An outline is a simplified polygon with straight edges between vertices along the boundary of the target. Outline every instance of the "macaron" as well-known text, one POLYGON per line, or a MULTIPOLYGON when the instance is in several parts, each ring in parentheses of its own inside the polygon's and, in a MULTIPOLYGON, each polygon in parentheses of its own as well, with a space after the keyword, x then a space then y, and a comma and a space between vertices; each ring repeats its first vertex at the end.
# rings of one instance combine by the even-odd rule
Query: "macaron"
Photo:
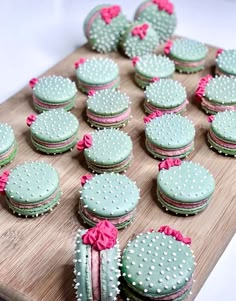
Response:
POLYGON ((93 228, 86 230, 78 230, 76 237, 75 255, 74 264, 76 299, 77 301, 98 300, 102 300, 111 301, 116 300, 116 297, 119 292, 119 282, 120 272, 119 268, 120 264, 120 251, 117 236, 118 231, 112 224, 107 221, 102 221, 93 228))
POLYGON ((32 89, 33 95, 33 104, 36 110, 40 112, 58 108, 63 108, 68 111, 72 109, 75 105, 77 89, 75 83, 68 78, 60 76, 53 75, 51 76, 43 77, 38 79, 34 78, 29 81, 29 84, 32 89))
POLYGON ((125 133, 117 129, 111 128, 109 129, 97 130, 89 134, 85 134, 81 140, 77 142, 77 147, 78 151, 83 151, 87 165, 92 171, 97 173, 112 172, 122 172, 127 170, 131 163, 132 157, 132 142, 130 137, 125 133))
POLYGON ((209 131, 207 136, 210 147, 214 149, 219 152, 218 153, 226 155, 230 155, 236 157, 236 111, 223 111, 225 112, 220 112, 213 116, 209 116, 209 122, 211 122, 209 131))
POLYGON ((218 75, 236 76, 236 49, 232 49, 228 50, 219 49, 217 53, 216 62, 216 68, 215 73, 218 75))
POLYGON ((49 111, 45 111, 37 116, 33 115, 29 115, 26 120, 27 124, 30 128, 31 141, 34 147, 39 151, 48 154, 54 154, 66 152, 74 147, 78 139, 78 133, 79 123, 76 117, 72 113, 68 112, 63 109, 53 109, 49 111))
POLYGON ((177 19, 173 3, 168 0, 148 0, 142 2, 137 9, 135 15, 135 19, 139 21, 147 21, 152 24, 153 27, 158 34, 160 43, 167 41, 173 34, 175 30, 177 23, 177 19))
POLYGON ((119 87, 120 80, 119 75, 119 71, 118 66, 112 59, 100 57, 98 58, 95 57, 90 59, 80 58, 76 63, 75 61, 76 75, 79 89, 84 93, 89 94, 90 91, 95 91, 107 89, 115 89, 119 87))
POLYGON ((125 126, 129 121, 131 117, 131 103, 129 98, 126 94, 117 90, 110 89, 106 90, 98 91, 87 99, 87 108, 86 112, 88 121, 92 127, 101 128, 111 128, 109 127, 117 128, 125 126))
POLYGON ((122 34, 127 26, 128 26, 128 22, 119 5, 109 5, 99 5, 92 9, 89 13, 84 22, 84 32, 88 40, 89 44, 93 50, 103 53, 107 53, 115 50, 116 51, 122 34))
POLYGON ((84 222, 91 226, 95 225, 102 220, 107 220, 113 224, 116 228, 120 229, 128 226, 135 219, 136 207, 140 198, 139 194, 139 190, 135 182, 131 181, 127 176, 114 173, 104 173, 106 174, 95 175, 93 176, 89 174, 85 175, 81 178, 81 183, 82 187, 80 201, 80 215, 84 222))
POLYGON ((145 95, 144 108, 146 113, 150 114, 158 110, 164 114, 169 113, 181 113, 185 111, 188 103, 186 91, 185 87, 179 82, 175 80, 171 79, 161 79, 153 83, 148 86, 145 91, 145 95))
POLYGON ((159 43, 159 39, 158 35, 152 27, 153 26, 149 23, 145 22, 136 22, 132 24, 126 29, 126 30, 121 39, 120 45, 122 50, 126 56, 130 58, 134 58, 134 57, 143 55, 148 53, 152 53, 156 50, 159 43))
POLYGON ((159 172, 157 176, 157 194, 158 200, 165 209, 174 213, 186 215, 186 216, 196 214, 206 209, 210 202, 215 188, 215 183, 213 175, 204 167, 197 163, 187 161, 183 162, 179 159, 169 158, 159 164, 159 172))
POLYGON ((15 158, 17 151, 17 144, 13 130, 10 125, 9 125, 5 123, 0 123, 0 135, 1 139, 0 148, 0 167, 1 167, 11 162, 15 158))
POLYGON ((195 265, 193 251, 190 249, 191 239, 182 235, 180 231, 175 230, 168 226, 163 226, 157 231, 151 230, 146 233, 141 233, 133 239, 129 241, 124 251, 121 259, 122 289, 123 293, 128 300, 136 301, 151 300, 165 300, 182 301, 190 294, 193 283, 193 274, 195 269, 195 265))
POLYGON ((145 141, 147 150, 155 157, 153 158, 164 159, 170 157, 180 158, 187 157, 194 149, 194 143, 195 129, 193 123, 187 118, 180 115, 174 114, 166 114, 162 115, 161 111, 157 111, 144 118, 146 125, 145 131, 146 141, 145 141))
POLYGON ((62 193, 61 192, 59 182, 59 176, 56 170, 50 165, 42 161, 37 161, 33 162, 27 162, 16 167, 9 171, 5 171, 0 178, 0 191, 5 195, 7 204, 12 211, 19 216, 30 217, 37 217, 44 214, 44 213, 52 210, 59 202, 62 193))
POLYGON ((208 48, 202 43, 194 40, 188 39, 178 39, 173 41, 169 40, 166 44, 164 49, 164 53, 169 56, 169 58, 174 61, 176 70, 182 73, 194 73, 204 69, 205 62, 208 51, 208 48))
POLYGON ((156 81, 160 78, 167 78, 172 77, 175 70, 175 66, 174 64, 168 57, 160 55, 151 54, 147 54, 140 57, 134 57, 133 60, 132 59, 135 71, 135 81, 139 87, 143 89, 147 87, 150 83, 152 83, 156 81))

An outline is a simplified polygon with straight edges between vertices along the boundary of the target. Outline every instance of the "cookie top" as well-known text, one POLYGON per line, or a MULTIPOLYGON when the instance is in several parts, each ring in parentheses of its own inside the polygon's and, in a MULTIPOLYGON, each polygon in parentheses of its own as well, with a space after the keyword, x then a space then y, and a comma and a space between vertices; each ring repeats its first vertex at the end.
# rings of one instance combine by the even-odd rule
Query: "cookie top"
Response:
POLYGON ((163 169, 158 173, 157 178, 157 185, 159 190, 172 200, 179 201, 185 203, 189 203, 201 201, 209 197, 213 192, 215 188, 215 182, 213 177, 211 173, 206 169, 199 164, 198 163, 183 161, 180 166, 174 166, 168 169, 163 169))
POLYGON ((102 90, 97 92, 92 96, 88 98, 87 103, 87 109, 91 112, 98 115, 107 116, 111 116, 116 115, 125 111, 128 109, 131 103, 129 98, 126 94, 121 92, 117 90, 112 90, 108 89, 106 90, 102 90))
POLYGON ((211 128, 216 135, 222 139, 231 142, 235 143, 236 141, 236 111, 223 111, 225 112, 220 112, 215 115, 214 118, 213 122, 211 124, 211 128))
POLYGON ((177 81, 172 79, 160 79, 160 80, 156 82, 149 85, 146 89, 145 94, 147 102, 148 102, 157 107, 166 109, 169 108, 173 108, 178 106, 185 102, 187 98, 186 90, 185 89, 180 82, 177 81))
POLYGON ((175 66, 174 64, 168 57, 160 55, 151 54, 147 54, 138 58, 138 60, 136 64, 135 65, 135 71, 142 75, 146 77, 153 78, 157 77, 160 78, 170 77, 174 72, 175 70, 175 66))
POLYGON ((89 148, 85 148, 84 153, 85 157, 88 157, 90 161, 96 162, 96 164, 101 164, 101 166, 107 165, 111 165, 119 163, 126 159, 131 154, 132 150, 132 142, 130 137, 125 133, 117 129, 110 128, 112 129, 97 130, 91 133, 92 139, 92 146, 89 148))
POLYGON ((27 204, 28 203, 36 203, 44 200, 51 196, 55 192, 58 187, 59 183, 59 177, 57 171, 50 165, 42 161, 37 161, 33 162, 27 162, 23 164, 18 166, 11 170, 5 190, 6 194, 8 198, 12 198, 16 202, 27 204))
POLYGON ((75 83, 73 82, 68 78, 67 78, 60 76, 53 75, 51 76, 43 77, 39 79, 39 80, 35 85, 33 89, 33 92, 36 97, 49 103, 59 103, 64 102, 74 97, 77 91, 75 83))
POLYGON ((12 146, 15 141, 15 136, 13 130, 10 125, 4 123, 0 123, 0 135, 1 139, 0 148, 0 154, 4 153, 5 152, 12 146))
POLYGON ((76 117, 72 113, 68 112, 63 109, 52 109, 52 110, 44 112, 38 115, 36 119, 30 127, 31 134, 36 137, 42 141, 49 142, 60 142, 67 139, 78 133, 77 132, 79 127, 79 123, 76 117))
POLYGON ((153 297, 160 297, 170 295, 176 293, 180 290, 191 280, 194 269, 194 259, 190 247, 182 242, 177 241, 174 237, 165 235, 164 233, 154 232, 149 233, 142 233, 136 236, 136 238, 131 241, 129 241, 123 253, 122 260, 122 270, 123 276, 128 284, 128 286, 132 288, 140 294, 144 296, 153 297))
POLYGON ((113 173, 105 174, 96 175, 85 184, 82 189, 81 198, 82 204, 85 205, 87 210, 92 212, 99 216, 107 218, 111 218, 123 216, 134 210, 138 202, 139 196, 139 190, 134 182, 124 175, 117 174, 113 173))
POLYGON ((95 57, 90 59, 85 60, 85 62, 79 65, 79 66, 76 70, 76 75, 78 79, 79 80, 85 83, 87 83, 91 85, 96 85, 108 83, 116 79, 119 75, 119 71, 118 66, 112 59, 108 58, 100 58, 102 57, 96 58, 95 57))
POLYGON ((192 62, 199 61, 205 58, 207 54, 208 50, 208 48, 202 43, 194 40, 188 39, 178 39, 174 41, 173 40, 173 44, 170 49, 170 56, 174 58, 175 59, 184 61, 188 62, 192 62))
POLYGON ((211 102, 220 104, 225 105, 229 105, 236 104, 236 78, 232 77, 222 76, 218 76, 216 77, 211 79, 207 84, 205 90, 204 97, 205 97, 211 102))
POLYGON ((191 121, 187 118, 179 115, 173 114, 167 114, 157 117, 149 122, 146 126, 145 134, 147 139, 152 143, 157 146, 166 149, 177 149, 185 146, 189 144, 193 141, 195 134, 195 130, 194 126, 191 121))
POLYGON ((236 77, 236 49, 231 49, 229 50, 225 50, 217 56, 216 60, 216 64, 219 69, 223 72, 230 75, 235 75, 236 77))

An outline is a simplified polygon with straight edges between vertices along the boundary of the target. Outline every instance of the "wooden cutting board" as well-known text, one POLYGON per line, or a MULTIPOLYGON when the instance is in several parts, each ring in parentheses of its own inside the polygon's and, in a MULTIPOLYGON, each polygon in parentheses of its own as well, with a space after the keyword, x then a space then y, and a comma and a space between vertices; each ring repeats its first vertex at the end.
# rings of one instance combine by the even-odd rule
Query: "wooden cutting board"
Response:
MULTIPOLYGON (((9 123, 14 129, 19 147, 16 159, 5 168, 10 169, 27 160, 44 160, 52 164, 59 172, 63 194, 60 204, 50 213, 38 218, 30 219, 14 216, 8 209, 4 198, 0 196, 0 296, 12 301, 72 301, 76 299, 72 285, 73 281, 73 264, 75 235, 77 230, 83 226, 77 212, 78 208, 80 183, 80 176, 88 171, 82 154, 78 153, 76 149, 61 155, 52 156, 41 154, 32 149, 29 137, 29 130, 25 122, 26 116, 34 111, 32 104, 32 90, 27 86, 0 106, 0 121, 9 123)), ((193 287, 193 293, 189 300, 193 300, 202 286, 228 244, 236 229, 235 217, 236 213, 236 159, 222 156, 209 149, 206 142, 206 134, 209 127, 206 116, 194 101, 193 94, 200 77, 213 71, 216 48, 209 47, 209 52, 206 69, 202 72, 191 75, 174 74, 174 78, 182 82, 187 89, 190 102, 184 115, 188 116, 193 122, 196 128, 195 149, 188 159, 203 165, 214 175, 216 182, 216 189, 211 203, 205 211, 195 216, 189 217, 176 216, 166 212, 156 203, 156 178, 158 161, 149 156, 145 149, 144 140, 143 106, 144 92, 136 86, 133 80, 134 76, 132 64, 130 60, 116 53, 106 55, 115 60, 119 65, 121 77, 121 91, 125 91, 131 98, 133 119, 123 130, 131 136, 133 141, 134 157, 133 163, 127 172, 127 176, 136 181, 138 186, 141 190, 141 199, 137 209, 137 215, 133 224, 126 229, 119 231, 120 244, 122 249, 133 235, 151 228, 158 229, 160 225, 169 225, 181 231, 185 235, 192 237, 192 248, 195 252, 197 264, 195 275, 196 282, 193 287)), ((45 75, 55 74, 69 77, 75 81, 75 71, 72 64, 80 57, 104 56, 93 52, 85 46, 75 51, 51 69, 45 75)), ((86 96, 78 92, 76 107, 72 111, 78 118, 80 123, 79 137, 92 130, 86 122, 85 111, 86 96)))

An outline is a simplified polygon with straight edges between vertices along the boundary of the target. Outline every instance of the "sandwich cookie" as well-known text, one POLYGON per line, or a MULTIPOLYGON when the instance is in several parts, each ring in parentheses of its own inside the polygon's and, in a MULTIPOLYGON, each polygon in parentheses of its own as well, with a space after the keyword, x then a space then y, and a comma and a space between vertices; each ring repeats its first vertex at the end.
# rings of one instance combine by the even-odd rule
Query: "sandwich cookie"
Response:
POLYGON ((90 59, 86 59, 82 58, 74 64, 76 69, 76 75, 78 82, 78 86, 81 92, 89 94, 90 90, 95 91, 107 89, 114 89, 119 87, 119 82, 120 82, 118 65, 110 58, 100 58, 102 57, 96 58, 95 57, 90 59))
POLYGON ((164 114, 169 113, 181 113, 186 110, 186 106, 188 103, 186 91, 185 87, 183 87, 181 83, 175 80, 171 79, 161 79, 151 84, 146 88, 145 95, 144 108, 146 113, 150 114, 158 110, 164 114))
POLYGON ((117 237, 118 231, 109 221, 102 221, 93 228, 86 230, 79 230, 76 236, 76 240, 74 265, 76 300, 79 301, 89 301, 87 300, 95 301, 102 300, 111 301, 116 300, 116 297, 119 292, 119 282, 120 272, 119 268, 120 264, 120 251, 117 237))
POLYGON ((158 200, 164 208, 177 214, 189 215, 196 214, 207 208, 212 197, 215 187, 215 182, 211 173, 199 164, 192 162, 183 162, 179 159, 169 158, 159 164, 159 172, 157 176, 157 194, 158 200))
POLYGON ((145 22, 136 22, 131 25, 128 28, 122 37, 120 44, 124 54, 130 58, 134 58, 134 57, 143 55, 149 53, 153 53, 156 49, 159 43, 159 39, 158 35, 152 27, 153 26, 149 23, 145 22))
POLYGON ((52 75, 54 76, 43 77, 39 79, 34 78, 29 81, 29 84, 32 89, 33 95, 33 104, 36 110, 40 112, 52 109, 63 108, 68 111, 72 109, 75 105, 76 95, 77 91, 75 83, 68 78, 52 75))
POLYGON ((133 240, 129 241, 123 253, 121 261, 122 286, 122 290, 127 299, 131 301, 156 300, 165 300, 182 301, 190 294, 193 282, 193 276, 195 265, 193 251, 190 249, 191 239, 182 235, 180 231, 175 230, 168 226, 163 226, 156 232, 153 229, 146 233, 142 233, 136 236, 133 240))
POLYGON ((208 52, 208 48, 200 42, 194 40, 186 39, 178 39, 173 41, 169 40, 166 44, 164 49, 164 53, 168 56, 174 61, 176 70, 182 73, 192 73, 197 72, 204 69, 205 60, 208 52))
POLYGON ((88 166, 92 171, 97 173, 112 172, 122 172, 127 170, 131 163, 132 155, 132 142, 130 137, 125 133, 117 129, 109 129, 97 130, 89 134, 85 134, 81 140, 77 144, 77 149, 80 151, 84 151, 84 155, 88 166))
POLYGON ((54 109, 49 111, 45 111, 37 116, 33 115, 29 115, 26 120, 27 124, 30 128, 31 140, 33 145, 37 150, 47 154, 54 154, 66 152, 74 147, 78 139, 78 133, 79 123, 76 117, 71 113, 67 112, 63 109, 54 109))
POLYGON ((208 134, 208 141, 210 145, 210 148, 212 148, 219 152, 218 153, 226 155, 231 155, 235 157, 236 157, 236 111, 227 111, 223 112, 218 113, 214 116, 209 116, 208 120, 211 122, 210 127, 208 134))
POLYGON ((120 229, 128 226, 134 219, 136 211, 136 207, 140 198, 139 194, 139 190, 134 182, 124 175, 114 173, 96 175, 92 177, 88 174, 83 176, 81 179, 82 190, 80 200, 80 215, 84 222, 92 226, 105 219, 112 223, 116 228, 120 229))
POLYGON ((121 10, 121 7, 118 5, 99 5, 94 8, 88 15, 85 20, 84 25, 84 32, 92 49, 99 52, 104 53, 110 52, 116 50, 118 46, 121 35, 124 31, 127 26, 128 26, 128 22, 121 10))
POLYGON ((155 157, 153 158, 164 159, 170 157, 180 158, 187 157, 194 149, 194 143, 195 129, 193 123, 188 118, 175 114, 164 114, 163 116, 161 111, 156 111, 143 119, 146 124, 145 134, 146 138, 146 147, 149 152, 155 157))
POLYGON ((4 123, 0 123, 0 135, 1 139, 0 148, 0 167, 1 167, 11 162, 15 158, 17 151, 17 144, 13 130, 9 125, 4 123))
POLYGON ((232 49, 228 50, 218 49, 216 59, 216 68, 215 73, 218 75, 223 75, 232 76, 236 77, 236 49, 232 49))
POLYGON ((173 3, 168 0, 148 0, 141 3, 137 10, 135 14, 135 19, 139 21, 146 21, 150 23, 158 34, 160 43, 167 41, 173 34, 175 30, 177 23, 177 19, 173 3))
POLYGON ((143 89, 147 87, 150 83, 152 83, 156 81, 160 78, 167 78, 172 77, 173 74, 175 70, 175 66, 174 64, 168 57, 160 55, 151 54, 147 54, 140 57, 134 57, 132 60, 135 70, 135 81, 139 87, 143 89))
POLYGON ((44 162, 36 161, 34 162, 27 162, 21 165, 20 165, 9 171, 5 171, 0 178, 0 189, 3 194, 5 194, 6 200, 9 207, 13 212, 15 214, 26 217, 37 217, 44 214, 44 213, 52 210, 59 202, 62 193, 61 192, 59 184, 59 176, 56 170, 50 165, 44 162))
POLYGON ((105 90, 99 91, 88 97, 87 104, 87 112, 86 110, 88 121, 92 127, 102 128, 106 128, 110 127, 117 128, 125 126, 129 121, 131 117, 131 103, 129 98, 126 94, 119 91, 113 90, 105 90))

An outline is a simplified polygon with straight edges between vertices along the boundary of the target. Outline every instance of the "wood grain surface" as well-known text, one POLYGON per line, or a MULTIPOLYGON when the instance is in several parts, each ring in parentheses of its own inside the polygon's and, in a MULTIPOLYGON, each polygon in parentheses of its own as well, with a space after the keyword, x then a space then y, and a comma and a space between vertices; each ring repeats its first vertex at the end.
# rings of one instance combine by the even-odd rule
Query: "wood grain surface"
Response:
MULTIPOLYGON (((27 86, 0 106, 0 121, 9 123, 13 127, 19 147, 16 159, 4 169, 9 169, 28 160, 42 160, 52 163, 59 173, 61 186, 63 194, 60 204, 50 213, 38 218, 24 218, 13 215, 9 210, 3 197, 0 197, 0 296, 12 301, 74 301, 73 275, 74 242, 77 229, 84 227, 77 213, 78 209, 80 182, 80 176, 88 171, 82 154, 78 153, 76 149, 70 152, 54 156, 40 154, 32 148, 29 137, 29 130, 25 122, 26 116, 31 113, 35 113, 32 104, 32 90, 27 86)), ((206 70, 193 75, 174 74, 174 78, 182 82, 187 89, 190 102, 184 115, 188 116, 193 122, 196 128, 195 149, 188 159, 203 165, 214 175, 216 182, 216 189, 209 207, 203 212, 195 216, 187 217, 176 216, 164 211, 156 201, 156 178, 158 161, 154 159, 146 152, 144 142, 143 106, 144 92, 136 86, 133 80, 134 74, 130 60, 116 53, 106 55, 115 60, 119 65, 121 77, 121 91, 125 91, 130 97, 132 101, 132 120, 123 130, 131 136, 133 141, 134 158, 131 166, 127 172, 127 176, 136 181, 141 191, 141 199, 137 209, 137 215, 134 223, 125 229, 118 232, 122 249, 133 235, 151 228, 158 229, 160 225, 169 225, 179 230, 184 234, 192 238, 192 248, 195 252, 197 264, 195 275, 196 282, 193 287, 193 293, 188 300, 193 300, 202 286, 235 232, 236 228, 235 220, 236 212, 236 159, 222 156, 209 149, 206 140, 206 135, 209 125, 207 121, 207 117, 193 99, 193 94, 199 78, 208 73, 213 72, 215 48, 209 47, 206 70)), ((75 71, 72 64, 80 57, 104 56, 92 52, 85 46, 76 50, 62 61, 44 74, 49 75, 55 74, 69 77, 75 81, 75 71)), ((78 92, 76 106, 72 111, 78 118, 80 123, 79 137, 92 130, 86 122, 85 111, 86 96, 78 92)))

